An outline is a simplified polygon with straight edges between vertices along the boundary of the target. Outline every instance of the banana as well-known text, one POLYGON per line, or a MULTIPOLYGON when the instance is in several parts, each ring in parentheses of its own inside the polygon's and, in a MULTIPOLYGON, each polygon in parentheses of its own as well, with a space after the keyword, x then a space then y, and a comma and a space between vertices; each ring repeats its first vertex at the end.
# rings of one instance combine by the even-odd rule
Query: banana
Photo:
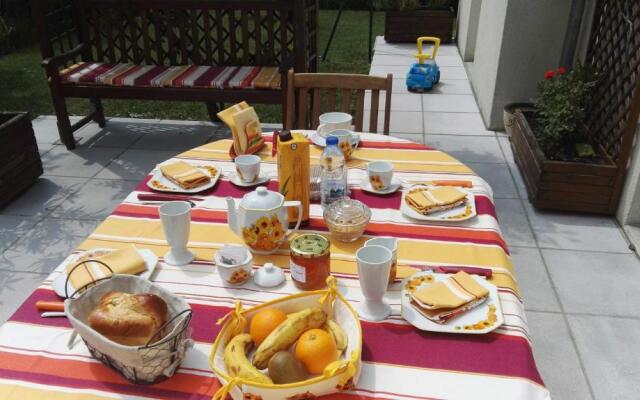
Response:
POLYGON ((248 381, 259 383, 272 384, 273 382, 268 376, 262 373, 251 364, 247 358, 246 352, 253 344, 250 334, 239 334, 232 338, 225 348, 224 353, 224 362, 228 372, 231 376, 245 379, 248 381))
POLYGON ((269 361, 274 354, 281 350, 286 350, 298 339, 301 334, 307 330, 315 328, 319 328, 327 321, 327 314, 319 308, 309 308, 292 314, 268 335, 258 348, 253 359, 253 365, 259 369, 263 369, 267 367, 269 361))
POLYGON ((334 320, 328 319, 323 328, 325 330, 329 332, 333 337, 337 347, 338 351, 341 353, 345 351, 348 343, 348 337, 344 331, 334 320))

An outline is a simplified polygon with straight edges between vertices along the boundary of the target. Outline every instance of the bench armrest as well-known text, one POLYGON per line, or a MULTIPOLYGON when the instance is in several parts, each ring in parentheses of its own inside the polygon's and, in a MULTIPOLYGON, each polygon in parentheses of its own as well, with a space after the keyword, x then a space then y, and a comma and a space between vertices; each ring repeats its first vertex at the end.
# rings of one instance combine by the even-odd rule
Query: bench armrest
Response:
POLYGON ((42 67, 46 70, 48 75, 53 76, 58 76, 58 68, 66 62, 81 54, 84 49, 85 45, 81 43, 74 48, 68 51, 55 56, 44 59, 41 63, 42 67))

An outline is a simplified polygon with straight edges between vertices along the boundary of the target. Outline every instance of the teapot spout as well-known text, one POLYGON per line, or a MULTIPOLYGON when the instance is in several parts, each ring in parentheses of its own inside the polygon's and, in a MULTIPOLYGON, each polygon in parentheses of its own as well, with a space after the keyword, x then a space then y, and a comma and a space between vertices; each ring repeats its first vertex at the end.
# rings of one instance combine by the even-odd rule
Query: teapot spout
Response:
POLYGON ((234 199, 231 197, 226 197, 225 201, 226 200, 228 208, 228 225, 231 230, 235 233, 239 235, 240 233, 237 212, 234 199))

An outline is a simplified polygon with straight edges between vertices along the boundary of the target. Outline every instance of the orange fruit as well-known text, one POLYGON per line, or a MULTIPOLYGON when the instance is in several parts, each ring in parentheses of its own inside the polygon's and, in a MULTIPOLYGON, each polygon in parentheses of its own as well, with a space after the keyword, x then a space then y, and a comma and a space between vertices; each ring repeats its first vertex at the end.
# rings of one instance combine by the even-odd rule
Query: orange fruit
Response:
POLYGON ((322 373, 326 366, 332 362, 337 360, 338 356, 337 346, 331 334, 321 329, 310 329, 300 336, 295 347, 295 357, 302 362, 309 373, 314 374, 322 373))
POLYGON ((250 323, 250 328, 249 332, 252 339, 257 346, 281 323, 287 318, 285 313, 278 309, 272 308, 267 308, 260 311, 253 316, 250 323))

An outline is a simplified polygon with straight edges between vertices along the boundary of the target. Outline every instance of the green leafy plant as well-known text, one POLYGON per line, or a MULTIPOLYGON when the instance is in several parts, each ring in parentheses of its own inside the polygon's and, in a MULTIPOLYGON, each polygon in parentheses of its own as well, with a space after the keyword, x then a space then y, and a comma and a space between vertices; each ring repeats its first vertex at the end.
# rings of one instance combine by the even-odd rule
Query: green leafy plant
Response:
POLYGON ((591 69, 582 65, 578 65, 569 71, 561 67, 556 70, 546 71, 543 81, 538 84, 538 96, 534 101, 535 117, 534 132, 539 143, 548 158, 555 159, 567 158, 567 149, 573 149, 576 143, 585 139, 578 127, 583 118, 596 83, 596 77, 591 69))

